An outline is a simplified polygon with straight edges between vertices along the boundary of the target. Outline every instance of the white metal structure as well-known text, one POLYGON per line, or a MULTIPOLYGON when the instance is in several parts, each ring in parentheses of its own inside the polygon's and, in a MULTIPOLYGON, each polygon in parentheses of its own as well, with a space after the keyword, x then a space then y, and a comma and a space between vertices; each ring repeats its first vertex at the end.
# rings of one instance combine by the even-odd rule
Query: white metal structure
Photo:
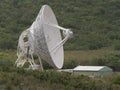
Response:
POLYGON ((55 68, 58 69, 62 68, 64 60, 64 54, 63 45, 73 34, 73 32, 69 29, 64 28, 58 25, 58 23, 54 14, 52 10, 48 5, 43 5, 37 17, 31 26, 31 27, 24 31, 22 33, 19 38, 17 53, 18 58, 15 63, 18 67, 22 67, 25 63, 25 62, 29 62, 30 66, 31 69, 36 70, 34 69, 39 69, 43 70, 43 68, 42 64, 41 59, 45 60, 45 61, 55 68), (40 64, 39 65, 35 63, 33 55, 34 55, 38 56, 40 64), (64 35, 65 36, 63 40, 62 39, 61 35, 60 30, 62 30, 64 35))
POLYGON ((105 67, 106 66, 82 66, 80 65, 76 67, 72 70, 77 71, 98 71, 105 67))

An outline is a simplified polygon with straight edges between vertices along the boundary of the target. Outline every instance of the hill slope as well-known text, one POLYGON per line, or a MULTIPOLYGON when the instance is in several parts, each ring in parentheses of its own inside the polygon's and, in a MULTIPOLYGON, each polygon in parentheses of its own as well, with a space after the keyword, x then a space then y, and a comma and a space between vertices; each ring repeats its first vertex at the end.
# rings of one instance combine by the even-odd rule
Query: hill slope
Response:
POLYGON ((74 33, 74 36, 65 46, 66 49, 77 49, 75 50, 82 49, 98 49, 104 47, 114 47, 114 49, 120 49, 120 22, 120 1, 118 0, 23 0, 0 0, 0 13, 1 11, 0 18, 0 49, 15 49, 17 45, 17 41, 19 36, 21 32, 29 27, 35 19, 42 5, 46 4, 50 5, 53 9, 60 25, 72 29, 74 33))

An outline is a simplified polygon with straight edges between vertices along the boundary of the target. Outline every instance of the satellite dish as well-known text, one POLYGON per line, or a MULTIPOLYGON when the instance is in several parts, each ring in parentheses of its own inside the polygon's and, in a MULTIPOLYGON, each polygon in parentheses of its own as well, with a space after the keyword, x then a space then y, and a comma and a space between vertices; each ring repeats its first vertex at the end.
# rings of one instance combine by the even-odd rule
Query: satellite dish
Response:
POLYGON ((73 32, 69 29, 64 28, 58 25, 58 23, 54 14, 52 10, 49 5, 43 5, 37 17, 31 26, 26 30, 22 32, 19 38, 17 53, 18 58, 15 63, 18 67, 22 67, 25 63, 25 62, 29 62, 30 63, 30 67, 28 68, 34 69, 32 70, 39 69, 43 70, 42 62, 41 59, 44 60, 53 67, 57 69, 61 69, 63 65, 64 59, 64 54, 63 45, 73 34, 73 32), (38 65, 35 63, 33 55, 34 55, 38 56, 40 64, 38 65), (62 38, 60 30, 62 30, 65 37, 62 41, 62 38))

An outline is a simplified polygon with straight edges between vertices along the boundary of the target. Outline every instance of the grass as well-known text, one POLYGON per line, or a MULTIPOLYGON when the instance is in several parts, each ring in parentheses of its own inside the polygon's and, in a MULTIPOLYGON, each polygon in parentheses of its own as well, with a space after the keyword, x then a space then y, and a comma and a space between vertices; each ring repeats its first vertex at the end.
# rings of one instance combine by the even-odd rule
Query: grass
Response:
MULTIPOLYGON (((120 55, 120 51, 114 50, 104 49, 100 49, 98 50, 86 50, 72 51, 65 51, 65 61, 71 60, 80 61, 93 60, 93 59, 102 57, 106 55, 113 54, 111 53, 118 54, 119 53, 120 55)), ((15 49, 14 51, 12 50, 7 50, 5 51, 0 51, 0 60, 4 60, 3 59, 5 60, 16 61, 17 57, 15 49)))
POLYGON ((120 53, 120 51, 114 50, 102 49, 98 49, 100 50, 90 50, 84 51, 86 50, 72 51, 65 51, 65 61, 71 60, 80 61, 85 61, 88 60, 86 61, 91 60, 97 58, 103 57, 104 55, 113 54, 111 53, 117 54, 115 53, 120 53))
POLYGON ((0 60, 4 60, 2 59, 6 60, 15 61, 17 58, 16 51, 12 50, 8 50, 4 51, 0 51, 0 60))

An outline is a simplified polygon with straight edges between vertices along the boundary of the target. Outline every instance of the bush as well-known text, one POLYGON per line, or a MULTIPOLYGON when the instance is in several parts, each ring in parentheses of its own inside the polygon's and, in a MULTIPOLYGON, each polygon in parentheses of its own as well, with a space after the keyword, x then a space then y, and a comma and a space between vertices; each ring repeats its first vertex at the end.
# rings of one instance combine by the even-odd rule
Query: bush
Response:
POLYGON ((120 85, 120 75, 118 76, 116 76, 113 81, 114 84, 116 84, 120 85))
POLYGON ((101 58, 94 59, 91 63, 92 65, 105 66, 111 67, 114 71, 120 71, 120 55, 118 54, 111 54, 107 55, 101 58))
POLYGON ((68 60, 70 61, 65 61, 64 64, 63 68, 66 69, 72 69, 78 65, 80 64, 76 61, 74 60, 68 60))

